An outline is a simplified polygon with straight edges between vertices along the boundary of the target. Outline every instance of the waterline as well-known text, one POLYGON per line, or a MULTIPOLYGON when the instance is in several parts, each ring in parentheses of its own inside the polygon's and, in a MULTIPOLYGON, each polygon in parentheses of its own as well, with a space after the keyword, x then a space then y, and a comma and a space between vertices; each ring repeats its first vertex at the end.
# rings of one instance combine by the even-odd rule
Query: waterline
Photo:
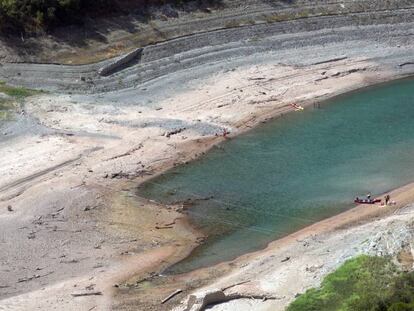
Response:
POLYGON ((167 203, 192 199, 196 204, 189 209, 189 216, 194 224, 209 235, 207 243, 196 249, 190 257, 172 268, 172 272, 183 272, 234 258, 244 253, 262 248, 269 242, 298 230, 310 224, 351 208, 353 197, 371 192, 375 195, 403 185, 414 179, 414 80, 410 79, 391 83, 341 96, 321 105, 321 109, 306 109, 306 111, 293 113, 238 137, 215 148, 203 158, 188 165, 176 168, 142 186, 139 191, 141 195, 167 203))

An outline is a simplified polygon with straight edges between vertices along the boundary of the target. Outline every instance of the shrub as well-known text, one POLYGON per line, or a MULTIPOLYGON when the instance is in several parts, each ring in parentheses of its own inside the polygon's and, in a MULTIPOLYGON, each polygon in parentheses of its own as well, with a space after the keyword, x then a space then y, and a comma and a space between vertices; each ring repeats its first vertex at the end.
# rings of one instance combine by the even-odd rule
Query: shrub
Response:
POLYGON ((22 98, 41 93, 40 91, 39 91, 28 89, 21 87, 15 87, 7 85, 4 81, 0 81, 0 93, 3 93, 9 96, 16 98, 22 98))
POLYGON ((93 16, 111 14, 120 10, 124 7, 129 7, 132 5, 138 10, 145 12, 148 6, 170 3, 180 3, 189 1, 187 0, 137 0, 133 2, 125 0, 0 0, 0 31, 14 32, 18 31, 25 32, 36 32, 49 29, 57 26, 81 22, 85 16, 93 16))
POLYGON ((326 276, 319 289, 310 289, 296 299, 287 309, 289 311, 332 311, 336 310, 347 311, 397 311, 414 310, 414 272, 410 273, 400 273, 389 258, 377 257, 372 257, 363 255, 347 261, 334 272, 326 276))

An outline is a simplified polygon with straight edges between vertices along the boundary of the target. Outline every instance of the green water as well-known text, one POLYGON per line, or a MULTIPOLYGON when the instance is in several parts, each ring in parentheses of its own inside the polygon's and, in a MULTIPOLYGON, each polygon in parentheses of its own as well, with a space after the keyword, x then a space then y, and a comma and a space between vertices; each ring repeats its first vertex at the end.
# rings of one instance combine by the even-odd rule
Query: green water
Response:
POLYGON ((321 104, 320 108, 309 108, 302 112, 292 113, 220 145, 201 159, 185 166, 178 167, 140 187, 138 194, 167 203, 188 199, 212 197, 214 199, 198 201, 189 211, 192 222, 210 235, 207 243, 196 249, 190 257, 171 268, 170 272, 179 273, 231 259, 244 253, 262 248, 270 241, 286 235, 317 221, 349 209, 355 196, 371 192, 375 196, 414 180, 414 79, 399 81, 349 94, 321 104))

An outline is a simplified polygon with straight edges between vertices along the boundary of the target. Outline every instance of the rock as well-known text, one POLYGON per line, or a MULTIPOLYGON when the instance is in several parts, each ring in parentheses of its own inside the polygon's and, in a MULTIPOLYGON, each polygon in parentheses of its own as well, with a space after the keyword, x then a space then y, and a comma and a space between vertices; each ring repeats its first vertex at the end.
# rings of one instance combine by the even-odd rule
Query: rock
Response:
POLYGON ((11 212, 13 211, 13 209, 11 205, 8 205, 7 208, 8 211, 11 212))
POLYGON ((226 297, 223 291, 219 289, 212 289, 203 292, 192 294, 188 297, 186 304, 186 305, 187 306, 182 309, 178 309, 184 311, 198 311, 203 310, 204 307, 210 304, 217 303, 221 302, 226 300, 226 297))

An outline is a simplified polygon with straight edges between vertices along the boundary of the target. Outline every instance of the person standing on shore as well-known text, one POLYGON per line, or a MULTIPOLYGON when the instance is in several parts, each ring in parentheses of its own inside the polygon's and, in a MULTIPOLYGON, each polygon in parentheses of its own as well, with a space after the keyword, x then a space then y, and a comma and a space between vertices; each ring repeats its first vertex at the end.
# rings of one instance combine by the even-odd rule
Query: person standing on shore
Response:
POLYGON ((385 197, 385 205, 389 205, 388 204, 390 200, 390 195, 387 194, 385 197))

